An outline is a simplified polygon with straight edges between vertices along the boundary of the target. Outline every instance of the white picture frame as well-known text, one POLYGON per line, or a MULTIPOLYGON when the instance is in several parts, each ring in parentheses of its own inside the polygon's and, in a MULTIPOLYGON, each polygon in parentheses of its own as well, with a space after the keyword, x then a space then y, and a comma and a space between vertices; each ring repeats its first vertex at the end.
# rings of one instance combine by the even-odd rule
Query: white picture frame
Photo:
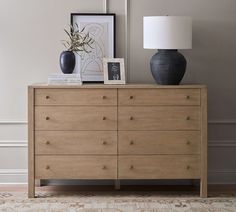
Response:
POLYGON ((103 58, 103 64, 104 80, 104 84, 126 84, 125 68, 124 59, 125 58, 103 58))

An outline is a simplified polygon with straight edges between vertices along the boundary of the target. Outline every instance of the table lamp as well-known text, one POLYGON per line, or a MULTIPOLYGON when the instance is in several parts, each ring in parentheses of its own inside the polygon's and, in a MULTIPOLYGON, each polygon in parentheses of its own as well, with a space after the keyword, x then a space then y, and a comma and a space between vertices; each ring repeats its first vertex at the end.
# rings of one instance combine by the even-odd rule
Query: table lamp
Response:
POLYGON ((163 85, 178 85, 181 81, 185 73, 187 63, 185 58, 182 54, 178 52, 178 49, 192 49, 192 21, 191 17, 179 16, 147 16, 143 18, 143 45, 144 49, 156 49, 159 51, 151 58, 150 65, 151 71, 154 78, 157 83, 163 85))

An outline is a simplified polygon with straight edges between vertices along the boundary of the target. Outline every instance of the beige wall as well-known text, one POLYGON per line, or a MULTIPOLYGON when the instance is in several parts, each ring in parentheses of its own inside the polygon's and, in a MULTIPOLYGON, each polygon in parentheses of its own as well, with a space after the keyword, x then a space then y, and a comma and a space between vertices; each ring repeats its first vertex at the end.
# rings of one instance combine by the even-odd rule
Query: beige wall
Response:
POLYGON ((37 82, 45 82, 49 73, 59 71, 59 56, 64 47, 59 42, 65 38, 63 29, 69 25, 70 17, 70 12, 103 12, 103 0, 8 0, 1 0, 0 3, 0 183, 26 182, 27 168, 27 127, 26 123, 27 117, 27 85, 37 82))
MULTIPOLYGON (((156 50, 144 50, 142 46, 142 17, 146 15, 188 15, 193 17, 193 49, 182 51, 188 61, 188 68, 183 83, 200 83, 207 84, 209 88, 209 125, 210 139, 209 143, 210 177, 212 183, 226 182, 230 183, 235 182, 236 176, 236 165, 233 161, 236 150, 236 133, 235 129, 236 121, 236 83, 234 82, 236 77, 235 43, 236 33, 236 0, 127 0, 130 4, 129 14, 130 18, 129 31, 130 35, 128 76, 131 82, 154 82, 149 71, 149 60, 156 50)), ((10 173, 17 178, 8 178, 10 183, 17 179, 21 182, 26 181, 27 156, 26 152, 27 136, 26 126, 27 108, 27 85, 36 82, 46 81, 49 73, 59 71, 58 57, 63 48, 60 42, 64 37, 63 29, 69 22, 69 16, 71 12, 103 12, 103 0, 0 0, 0 117, 0 161, 4 160, 7 163, 0 163, 0 183, 5 182, 10 173)), ((125 0, 109 0, 109 11, 117 13, 117 57, 125 57, 125 0)))

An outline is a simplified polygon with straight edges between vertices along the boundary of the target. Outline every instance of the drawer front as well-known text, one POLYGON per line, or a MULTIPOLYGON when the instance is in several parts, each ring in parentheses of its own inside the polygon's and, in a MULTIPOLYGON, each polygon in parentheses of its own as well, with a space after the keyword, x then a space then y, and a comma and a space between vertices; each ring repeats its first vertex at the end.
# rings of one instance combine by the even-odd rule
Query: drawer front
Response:
POLYGON ((145 106, 122 106, 118 108, 118 118, 119 116, 118 125, 118 129, 121 130, 200 130, 200 107, 196 106, 145 106))
POLYGON ((121 154, 128 154, 126 155, 135 154, 192 154, 200 154, 200 131, 119 131, 118 138, 119 136, 119 148, 118 153, 121 154))
POLYGON ((187 155, 162 155, 148 156, 119 156, 118 161, 118 178, 121 179, 200 179, 200 156, 196 155, 195 156, 187 155))
POLYGON ((117 89, 36 89, 35 98, 35 104, 38 105, 117 105, 117 89))
POLYGON ((35 131, 35 153, 38 154, 45 154, 43 155, 50 154, 101 154, 105 155, 106 154, 110 155, 113 154, 117 154, 117 131, 35 131))
POLYGON ((35 156, 35 171, 36 179, 117 179, 117 156, 35 156))
POLYGON ((119 89, 118 91, 119 105, 200 105, 200 89, 119 89))
POLYGON ((38 130, 117 130, 117 107, 109 106, 100 107, 92 106, 35 106, 35 129, 38 130))

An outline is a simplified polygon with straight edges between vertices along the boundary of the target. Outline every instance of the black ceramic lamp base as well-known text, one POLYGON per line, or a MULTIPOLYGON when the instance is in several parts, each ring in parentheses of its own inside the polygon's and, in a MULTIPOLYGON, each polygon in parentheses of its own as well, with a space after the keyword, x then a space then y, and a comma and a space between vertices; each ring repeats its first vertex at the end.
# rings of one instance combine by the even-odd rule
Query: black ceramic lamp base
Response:
POLYGON ((176 50, 158 50, 158 52, 151 58, 150 65, 152 74, 157 84, 164 85, 178 85, 181 81, 185 73, 186 67, 187 62, 184 56, 176 50))

